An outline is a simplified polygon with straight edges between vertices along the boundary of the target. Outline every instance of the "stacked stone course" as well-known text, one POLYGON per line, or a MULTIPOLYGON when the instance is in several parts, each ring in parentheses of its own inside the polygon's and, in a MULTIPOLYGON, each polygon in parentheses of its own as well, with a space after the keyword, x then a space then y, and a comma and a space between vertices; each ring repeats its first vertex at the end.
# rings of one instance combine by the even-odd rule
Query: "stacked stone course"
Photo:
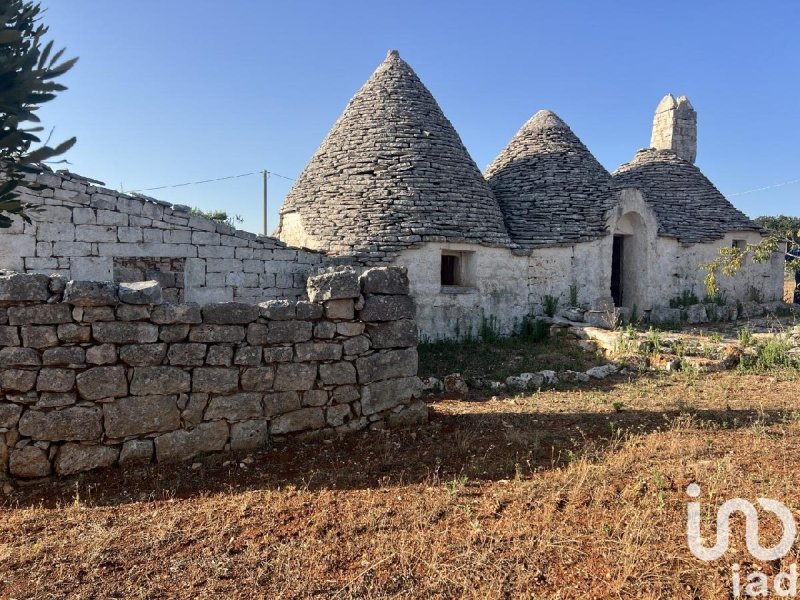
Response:
POLYGON ((121 193, 101 186, 99 182, 70 173, 46 171, 32 178, 32 187, 24 189, 21 199, 37 206, 38 211, 31 213, 32 223, 26 224, 20 218, 0 236, 0 269, 18 272, 56 274, 68 280, 123 281, 154 279, 161 283, 168 299, 203 303, 232 301, 255 302, 273 298, 301 298, 305 292, 305 281, 309 272, 323 263, 323 256, 317 253, 289 247, 277 239, 246 232, 192 213, 188 206, 174 205, 142 195, 121 193))
POLYGON ((408 295, 408 281, 404 270, 385 266, 360 273, 345 267, 308 277, 308 300, 271 300, 258 305, 245 303, 179 304, 163 303, 162 292, 156 281, 121 284, 69 280, 37 273, 0 276, 0 468, 18 479, 75 473, 114 464, 181 461, 206 452, 258 448, 292 435, 305 438, 326 437, 364 429, 414 424, 427 419, 427 407, 417 399, 422 389, 417 373, 415 308, 408 295))

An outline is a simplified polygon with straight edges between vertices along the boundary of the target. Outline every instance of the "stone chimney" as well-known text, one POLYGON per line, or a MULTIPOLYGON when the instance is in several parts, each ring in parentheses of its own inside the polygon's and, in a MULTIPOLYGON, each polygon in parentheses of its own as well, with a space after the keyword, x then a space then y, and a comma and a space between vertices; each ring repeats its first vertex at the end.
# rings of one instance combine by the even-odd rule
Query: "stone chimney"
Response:
POLYGON ((656 107, 650 144, 652 148, 672 150, 680 157, 692 163, 695 162, 697 150, 697 114, 687 97, 681 96, 676 100, 671 94, 667 94, 656 107))

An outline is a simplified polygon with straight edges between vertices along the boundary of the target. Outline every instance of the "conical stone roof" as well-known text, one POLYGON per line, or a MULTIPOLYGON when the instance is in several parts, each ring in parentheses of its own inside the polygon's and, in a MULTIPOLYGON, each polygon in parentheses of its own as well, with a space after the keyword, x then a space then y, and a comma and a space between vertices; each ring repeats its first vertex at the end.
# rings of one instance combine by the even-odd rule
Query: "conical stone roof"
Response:
POLYGON ((525 123, 505 148, 485 171, 485 176, 500 205, 512 241, 524 248, 569 244, 595 239, 607 234, 606 213, 613 204, 613 196, 609 174, 565 123, 553 111, 541 110, 525 123))
POLYGON ((486 182, 455 130, 423 83, 396 51, 390 51, 386 59, 351 100, 287 195, 281 210, 281 223, 276 233, 284 240, 287 214, 300 213, 305 233, 312 237, 317 247, 335 255, 357 255, 367 261, 388 260, 400 250, 425 241, 461 241, 493 246, 509 246, 510 242, 500 209, 486 182))
POLYGON ((703 174, 693 163, 681 158, 674 151, 649 148, 638 151, 633 160, 620 166, 613 174, 614 183, 619 187, 633 187, 641 189, 644 200, 655 212, 659 225, 659 234, 674 237, 685 243, 703 243, 721 239, 727 232, 752 230, 762 231, 761 227, 732 205, 703 174))

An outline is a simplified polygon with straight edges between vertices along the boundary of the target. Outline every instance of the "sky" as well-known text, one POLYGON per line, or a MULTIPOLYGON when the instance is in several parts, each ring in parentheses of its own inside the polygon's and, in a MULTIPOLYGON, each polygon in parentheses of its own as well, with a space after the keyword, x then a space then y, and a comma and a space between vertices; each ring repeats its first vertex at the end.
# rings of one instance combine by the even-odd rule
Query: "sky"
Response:
MULTIPOLYGON (((268 170, 286 177, 297 177, 353 94, 383 60, 388 49, 397 49, 430 89, 480 168, 484 169, 532 114, 547 107, 565 120, 607 169, 612 170, 648 145, 654 108, 666 93, 688 96, 698 113, 698 166, 745 214, 800 214, 800 120, 796 114, 800 89, 800 1, 610 1, 385 1, 155 0, 42 0, 51 40, 81 60, 62 80, 70 88, 39 111, 46 127, 53 128, 53 142, 75 135, 79 141, 66 157, 70 171, 101 180, 114 189, 138 190, 268 170)), ((257 174, 222 181, 143 192, 166 201, 241 215, 246 231, 262 231, 262 178, 257 174)), ((292 181, 273 175, 269 180, 269 232, 276 226, 279 207, 292 181)))

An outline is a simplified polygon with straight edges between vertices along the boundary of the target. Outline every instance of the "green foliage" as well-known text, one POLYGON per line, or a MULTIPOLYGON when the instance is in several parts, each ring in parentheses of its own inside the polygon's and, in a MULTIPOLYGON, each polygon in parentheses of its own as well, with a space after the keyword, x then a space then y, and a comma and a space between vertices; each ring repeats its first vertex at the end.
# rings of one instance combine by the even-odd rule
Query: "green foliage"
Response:
POLYGON ((788 239, 793 241, 797 244, 800 244, 800 217, 795 217, 781 215, 777 216, 761 216, 754 219, 757 224, 766 229, 774 236, 788 239))
POLYGON ((196 207, 191 209, 191 215, 201 216, 217 222, 222 223, 234 228, 239 224, 243 223, 244 219, 239 215, 228 215, 227 211, 217 210, 210 210, 206 211, 196 207))
POLYGON ((497 342, 502 336, 499 332, 496 317, 492 315, 487 319, 484 315, 479 332, 479 339, 484 342, 489 343, 497 342))
POLYGON ((685 308, 694 305, 699 304, 699 299, 693 290, 684 290, 681 294, 669 300, 670 308, 685 308))
POLYGON ((556 313, 559 303, 559 298, 549 295, 544 295, 543 298, 544 311, 546 315, 550 317, 554 317, 556 313))
POLYGON ((745 348, 749 346, 753 343, 753 335, 752 331, 747 327, 738 330, 738 339, 741 346, 745 348))
POLYGON ((742 358, 740 365, 746 369, 753 369, 759 371, 767 371, 775 369, 793 368, 797 368, 797 364, 790 353, 792 346, 791 341, 783 336, 771 336, 759 344, 756 348, 755 355, 745 354, 742 358))
POLYGON ((529 315, 524 318, 517 334, 522 339, 536 343, 545 340, 549 334, 549 326, 543 321, 529 315))
POLYGON ((67 89, 55 81, 73 67, 78 58, 62 60, 64 49, 53 52, 53 41, 43 44, 43 38, 49 29, 40 22, 42 10, 38 2, 19 0, 0 0, 0 179, 0 228, 9 228, 12 223, 11 215, 18 215, 28 222, 31 207, 22 201, 17 189, 26 175, 41 172, 41 163, 61 155, 75 144, 75 137, 52 147, 38 136, 45 129, 41 126, 25 126, 26 122, 34 124, 41 122, 36 112, 43 104, 54 99, 57 93, 67 89))
POLYGON ((569 303, 571 307, 578 307, 578 288, 577 284, 571 284, 569 291, 569 303))

